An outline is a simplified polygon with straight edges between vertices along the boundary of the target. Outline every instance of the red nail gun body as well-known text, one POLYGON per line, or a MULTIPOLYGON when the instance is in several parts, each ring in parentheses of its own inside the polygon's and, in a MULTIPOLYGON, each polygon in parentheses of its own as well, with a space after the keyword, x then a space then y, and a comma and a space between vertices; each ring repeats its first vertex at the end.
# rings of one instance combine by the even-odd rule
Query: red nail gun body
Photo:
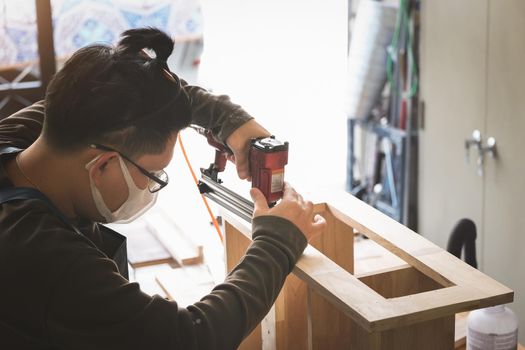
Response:
MULTIPOLYGON (((261 190, 270 206, 274 205, 283 195, 284 179, 284 168, 288 161, 288 142, 282 142, 272 137, 252 139, 249 152, 249 164, 250 174, 252 178, 252 186, 261 190)), ((223 182, 217 177, 220 172, 224 171, 228 155, 232 154, 231 150, 213 138, 211 131, 203 128, 191 126, 198 132, 206 137, 209 144, 216 149, 214 164, 212 162, 207 169, 201 169, 202 178, 198 185, 201 193, 218 203, 240 215, 251 222, 251 215, 250 210, 253 211, 253 204, 220 184, 223 182)))
POLYGON ((252 140, 249 153, 250 171, 252 178, 252 187, 260 189, 265 196, 269 204, 273 204, 283 196, 284 178, 284 168, 288 161, 288 143, 279 141, 272 137, 252 140))

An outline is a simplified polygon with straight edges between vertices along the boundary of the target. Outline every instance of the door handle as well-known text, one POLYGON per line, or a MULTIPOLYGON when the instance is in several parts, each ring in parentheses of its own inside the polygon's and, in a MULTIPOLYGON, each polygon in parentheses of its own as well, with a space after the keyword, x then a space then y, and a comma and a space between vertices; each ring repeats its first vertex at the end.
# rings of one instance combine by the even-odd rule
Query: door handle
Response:
POLYGON ((474 130, 472 134, 471 138, 465 140, 466 162, 469 163, 470 159, 470 149, 473 145, 477 149, 478 153, 477 158, 477 172, 479 176, 483 176, 484 169, 485 155, 487 155, 491 158, 496 158, 497 154, 496 139, 493 137, 489 137, 486 142, 486 145, 483 145, 483 139, 480 130, 474 130))
POLYGON ((482 147, 482 141, 481 132, 478 130, 474 130, 472 134, 471 138, 465 140, 465 159, 466 163, 470 163, 470 149, 473 145, 478 150, 478 154, 479 154, 482 147))
POLYGON ((483 149, 483 153, 488 155, 489 157, 493 158, 497 158, 497 154, 496 139, 493 137, 489 137, 487 140, 486 146, 483 146, 482 151, 483 149))

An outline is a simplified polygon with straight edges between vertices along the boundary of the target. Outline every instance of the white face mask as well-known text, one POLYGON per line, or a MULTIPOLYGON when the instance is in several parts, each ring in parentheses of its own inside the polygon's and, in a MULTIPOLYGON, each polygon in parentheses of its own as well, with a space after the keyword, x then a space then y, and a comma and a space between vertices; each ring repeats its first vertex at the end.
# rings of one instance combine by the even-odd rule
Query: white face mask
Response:
MULTIPOLYGON (((122 158, 119 155, 119 161, 122 172, 128 188, 128 197, 124 203, 112 213, 105 203, 99 190, 96 186, 91 176, 90 177, 90 182, 91 190, 94 202, 98 211, 105 219, 107 223, 128 223, 140 216, 153 206, 157 198, 158 192, 151 193, 147 186, 145 189, 141 189, 136 186, 122 158)), ((85 169, 89 170, 101 155, 99 155, 87 164, 85 169)))

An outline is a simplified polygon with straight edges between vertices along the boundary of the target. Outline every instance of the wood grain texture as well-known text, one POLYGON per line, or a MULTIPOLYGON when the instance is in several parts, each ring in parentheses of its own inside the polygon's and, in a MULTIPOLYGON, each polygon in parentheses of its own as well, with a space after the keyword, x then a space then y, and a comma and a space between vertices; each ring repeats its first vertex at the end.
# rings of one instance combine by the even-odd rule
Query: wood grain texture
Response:
POLYGON ((308 319, 307 288, 306 284, 297 277, 293 275, 289 275, 276 303, 276 332, 277 330, 276 345, 277 349, 303 350, 308 348, 309 331, 308 326, 308 319))
MULTIPOLYGON (((281 299, 276 303, 276 320, 282 324, 277 327, 277 344, 285 344, 280 349, 287 349, 290 327, 287 323, 291 319, 297 327, 293 336, 298 342, 304 335, 304 312, 301 308, 307 306, 307 337, 309 349, 338 349, 342 348, 363 349, 452 349, 454 345, 454 314, 463 311, 510 302, 513 298, 513 291, 483 274, 402 225, 348 194, 341 192, 320 195, 316 210, 324 215, 329 224, 323 237, 311 242, 297 263, 293 273, 297 278, 291 288, 295 293, 294 297, 281 299), (365 235, 399 259, 392 266, 360 274, 358 279, 353 273, 353 229, 365 235), (431 347, 423 347, 423 341, 432 341, 431 347)), ((250 224, 225 211, 223 215, 227 223, 226 232, 231 231, 249 238, 251 234, 250 224)))
MULTIPOLYGON (((229 222, 225 222, 225 237, 226 261, 227 271, 229 272, 238 264, 251 242, 249 238, 235 229, 229 222)), ((238 350, 246 350, 261 349, 262 347, 261 325, 258 325, 245 339, 238 348, 238 350)))
POLYGON ((382 332, 367 332, 357 325, 352 328, 352 343, 349 349, 392 350, 422 349, 429 350, 449 350, 454 348, 454 323, 455 319, 453 315, 447 317, 423 322, 409 326, 400 327, 382 332))
POLYGON ((438 289, 443 287, 417 270, 412 267, 408 266, 384 272, 362 276, 359 279, 368 286, 379 293, 386 298, 395 298, 438 289))
MULTIPOLYGON (((332 350, 349 348, 350 344, 351 328, 351 320, 343 311, 339 309, 318 293, 313 288, 308 288, 307 298, 309 333, 309 349, 332 350)), ((310 244, 320 251, 328 258, 337 264, 341 268, 349 273, 353 273, 353 252, 354 232, 353 228, 343 223, 333 216, 331 212, 324 210, 321 214, 327 222, 327 227, 321 236, 311 241, 310 244)), ((296 308, 301 307, 298 304, 296 308)))

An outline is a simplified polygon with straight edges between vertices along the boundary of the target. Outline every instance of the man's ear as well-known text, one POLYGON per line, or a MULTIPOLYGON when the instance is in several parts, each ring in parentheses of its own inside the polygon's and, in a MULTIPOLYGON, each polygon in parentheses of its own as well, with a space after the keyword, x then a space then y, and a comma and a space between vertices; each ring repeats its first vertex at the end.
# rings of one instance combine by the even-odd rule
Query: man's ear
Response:
POLYGON ((119 153, 113 152, 106 152, 101 154, 99 158, 94 162, 89 171, 89 175, 93 180, 96 186, 100 188, 100 183, 103 175, 106 173, 106 169, 109 162, 117 157, 119 153))

